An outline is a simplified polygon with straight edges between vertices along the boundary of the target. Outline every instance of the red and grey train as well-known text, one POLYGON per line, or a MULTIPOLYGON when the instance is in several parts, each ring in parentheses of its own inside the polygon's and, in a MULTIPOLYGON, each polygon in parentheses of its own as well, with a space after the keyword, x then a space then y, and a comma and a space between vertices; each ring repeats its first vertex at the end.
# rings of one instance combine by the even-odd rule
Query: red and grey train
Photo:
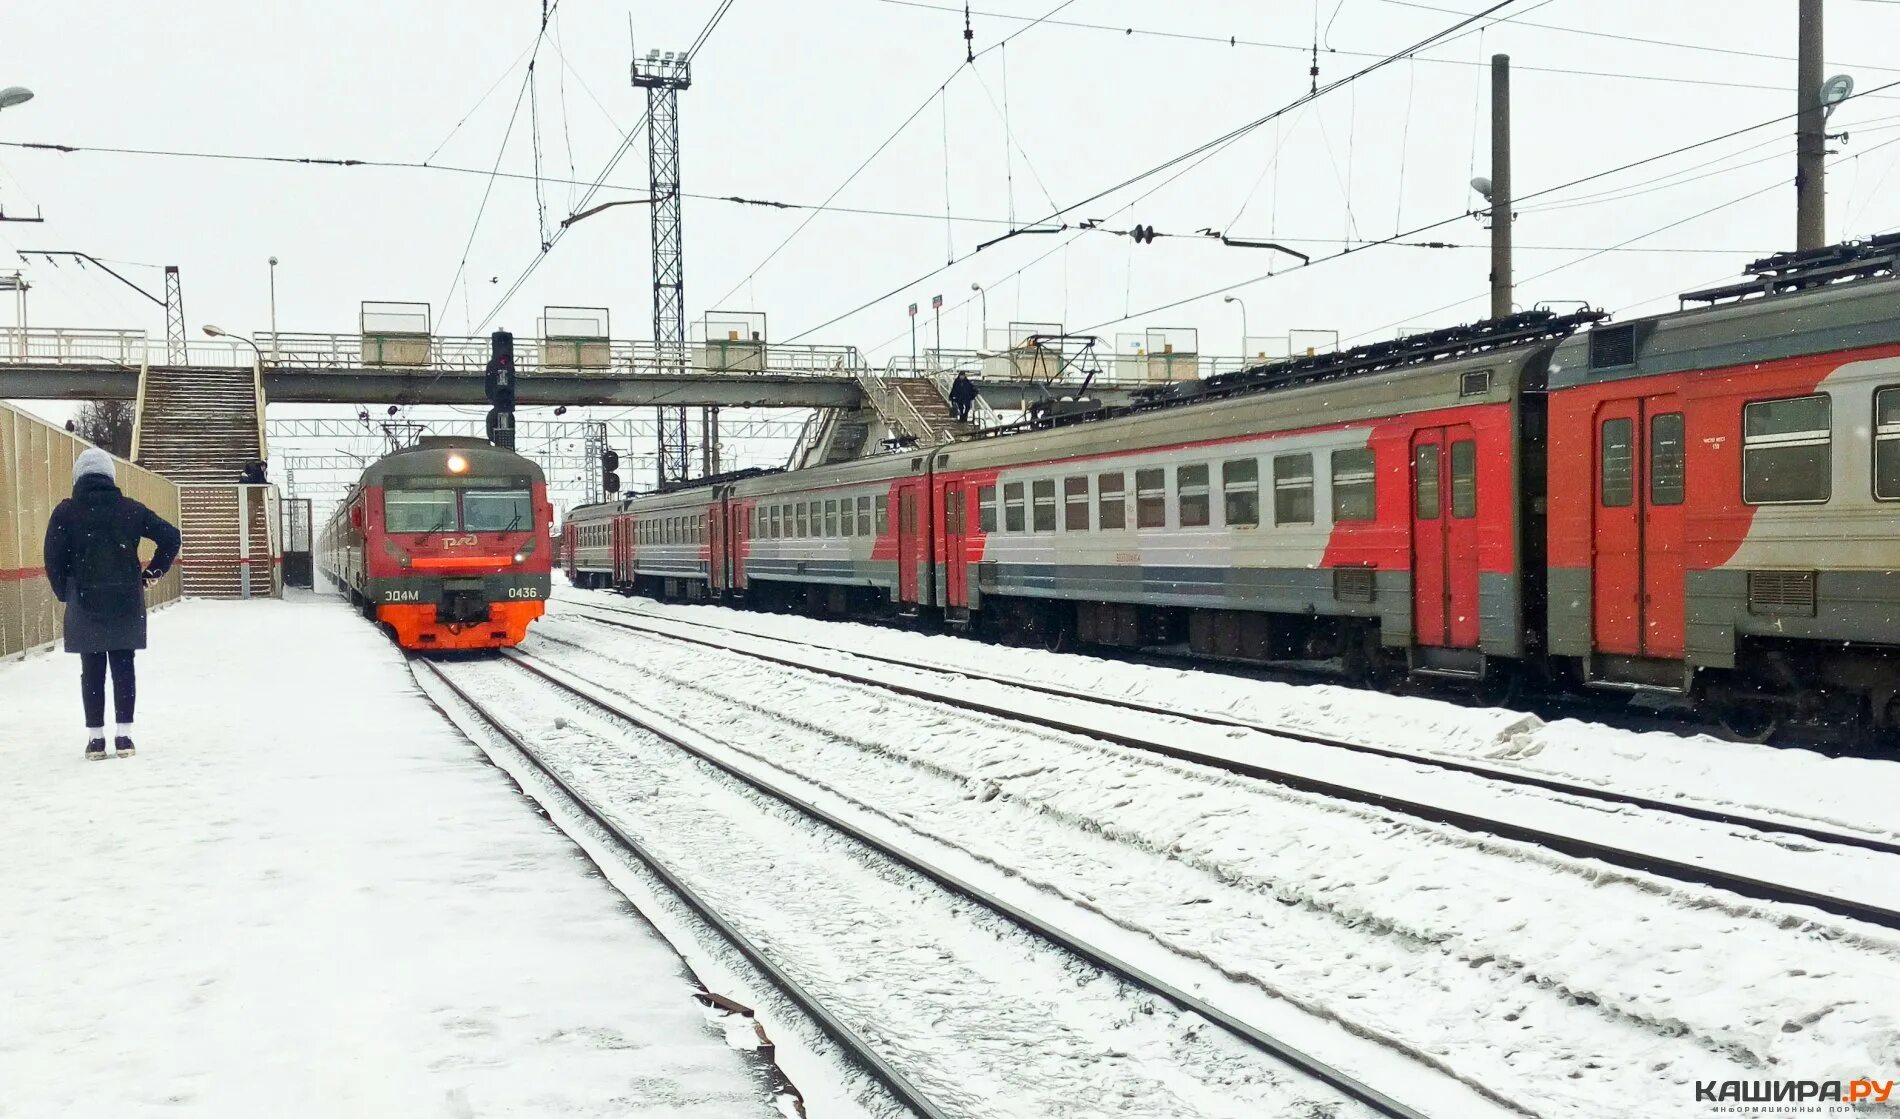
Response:
POLYGON ((1895 728, 1900 709, 1900 236, 1757 261, 1749 282, 1685 295, 1683 310, 1620 323, 1537 312, 1165 388, 1132 406, 923 451, 730 479, 573 511, 565 528, 567 568, 575 582, 670 597, 728 598, 841 613, 884 608, 998 634, 1116 646, 1186 645, 1199 655, 1250 660, 1338 658, 1359 673, 1449 677, 1487 689, 1532 676, 1572 685, 1690 695, 1742 737, 1761 737, 1789 715, 1895 728))
POLYGON ((388 627, 401 647, 411 650, 470 650, 513 646, 523 641, 529 623, 543 614, 551 578, 551 512, 543 473, 533 461, 477 438, 424 436, 416 445, 384 456, 369 465, 325 526, 319 542, 319 567, 366 615, 388 627))

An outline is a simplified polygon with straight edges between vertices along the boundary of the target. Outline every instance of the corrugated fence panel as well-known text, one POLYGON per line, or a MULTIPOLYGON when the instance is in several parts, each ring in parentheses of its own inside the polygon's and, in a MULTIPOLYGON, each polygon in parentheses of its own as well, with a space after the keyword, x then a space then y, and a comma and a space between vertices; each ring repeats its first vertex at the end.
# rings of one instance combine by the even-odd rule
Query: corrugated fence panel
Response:
MULTIPOLYGON (((61 608, 52 595, 42 567, 44 534, 52 509, 71 493, 71 464, 88 443, 27 413, 0 402, 0 658, 57 641, 61 632, 61 608)), ((119 459, 116 467, 121 490, 176 526, 180 520, 179 488, 164 478, 119 459)), ((155 606, 179 599, 183 589, 177 568, 146 590, 148 604, 155 606)), ((154 548, 149 542, 142 547, 142 557, 149 560, 154 548)))

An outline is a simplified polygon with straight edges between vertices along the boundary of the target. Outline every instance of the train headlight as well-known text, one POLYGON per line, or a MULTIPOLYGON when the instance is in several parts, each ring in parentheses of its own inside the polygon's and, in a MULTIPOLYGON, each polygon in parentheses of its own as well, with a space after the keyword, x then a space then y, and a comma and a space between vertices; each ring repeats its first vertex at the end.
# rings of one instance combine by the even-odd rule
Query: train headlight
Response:
POLYGON ((513 562, 517 564, 523 563, 527 557, 525 552, 517 551, 513 556, 513 562))
POLYGON ((450 473, 461 474, 466 472, 468 468, 468 460, 462 455, 458 453, 451 453, 446 460, 446 466, 450 473))

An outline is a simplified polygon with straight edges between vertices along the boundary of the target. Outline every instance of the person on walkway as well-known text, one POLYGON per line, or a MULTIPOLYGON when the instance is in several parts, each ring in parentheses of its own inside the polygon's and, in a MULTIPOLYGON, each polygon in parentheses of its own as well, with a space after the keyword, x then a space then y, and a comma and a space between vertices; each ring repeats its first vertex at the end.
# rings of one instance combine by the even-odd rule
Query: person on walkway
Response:
POLYGON ((114 460, 103 450, 89 447, 78 456, 73 469, 73 496, 57 505, 50 518, 44 541, 44 567, 55 597, 65 605, 64 649, 81 657, 82 694, 87 734, 86 759, 106 758, 104 719, 105 679, 110 668, 117 726, 114 748, 119 757, 135 754, 131 733, 136 695, 134 652, 147 645, 147 626, 143 582, 164 576, 176 559, 182 542, 177 529, 117 488, 114 460), (142 539, 152 540, 157 548, 150 565, 141 565, 138 553, 142 539))
POLYGON ((239 480, 239 484, 267 484, 267 463, 262 461, 254 461, 247 464, 241 473, 239 480))
POLYGON ((964 423, 970 422, 971 412, 979 391, 964 371, 959 371, 952 384, 949 395, 957 422, 964 423))

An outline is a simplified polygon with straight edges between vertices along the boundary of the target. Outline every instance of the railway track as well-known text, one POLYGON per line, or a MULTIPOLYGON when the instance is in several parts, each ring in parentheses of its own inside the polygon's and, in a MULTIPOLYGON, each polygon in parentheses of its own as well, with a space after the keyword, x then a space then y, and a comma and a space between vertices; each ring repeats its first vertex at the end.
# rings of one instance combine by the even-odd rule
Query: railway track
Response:
MULTIPOLYGON (((1415 1109, 1164 978, 994 892, 788 787, 758 766, 749 766, 658 712, 513 649, 502 662, 592 714, 629 725, 850 843, 904 868, 950 894, 995 915, 1042 942, 1133 988, 1215 1024, 1238 1042, 1355 1102, 1342 1111, 1328 1109, 1314 1114, 1375 1114, 1400 1119, 1426 1119, 1427 1112, 1415 1109)), ((875 1040, 826 1006, 826 1000, 779 963, 771 947, 723 915, 720 905, 669 865, 669 859, 631 831, 580 782, 571 777, 487 698, 432 661, 416 661, 427 672, 554 785, 579 813, 590 819, 765 976, 836 1045, 903 1105, 919 1116, 935 1117, 971 1113, 944 1101, 884 1053, 875 1040)))
POLYGON ((1822 852, 1861 856, 1900 856, 1900 844, 1875 837, 1607 790, 1480 764, 1440 758, 1212 714, 1189 712, 1120 697, 1093 696, 1065 687, 965 669, 936 668, 863 651, 844 652, 813 643, 654 616, 625 608, 565 602, 562 611, 599 624, 751 658, 763 662, 1154 753, 1438 823, 1538 845, 1549 850, 1769 902, 1804 906, 1890 929, 1900 929, 1900 894, 1871 900, 1860 891, 1811 886, 1812 867, 1789 865, 1785 874, 1770 877, 1749 870, 1766 856, 1786 850, 1787 837, 1804 842, 1807 864, 1822 852), (1120 730, 1111 719, 1059 715, 998 698, 973 698, 958 683, 969 678, 1061 701, 1074 709, 1136 713, 1223 730, 1251 732, 1308 745, 1395 761, 1528 792, 1613 807, 1633 820, 1662 819, 1697 826, 1712 844, 1706 851, 1673 855, 1538 822, 1536 813, 1503 820, 1445 798, 1433 799, 1352 784, 1286 763, 1272 764, 1168 741, 1159 734, 1120 730), (846 663, 815 664, 788 651, 803 649, 902 670, 915 678, 902 682, 846 663))

